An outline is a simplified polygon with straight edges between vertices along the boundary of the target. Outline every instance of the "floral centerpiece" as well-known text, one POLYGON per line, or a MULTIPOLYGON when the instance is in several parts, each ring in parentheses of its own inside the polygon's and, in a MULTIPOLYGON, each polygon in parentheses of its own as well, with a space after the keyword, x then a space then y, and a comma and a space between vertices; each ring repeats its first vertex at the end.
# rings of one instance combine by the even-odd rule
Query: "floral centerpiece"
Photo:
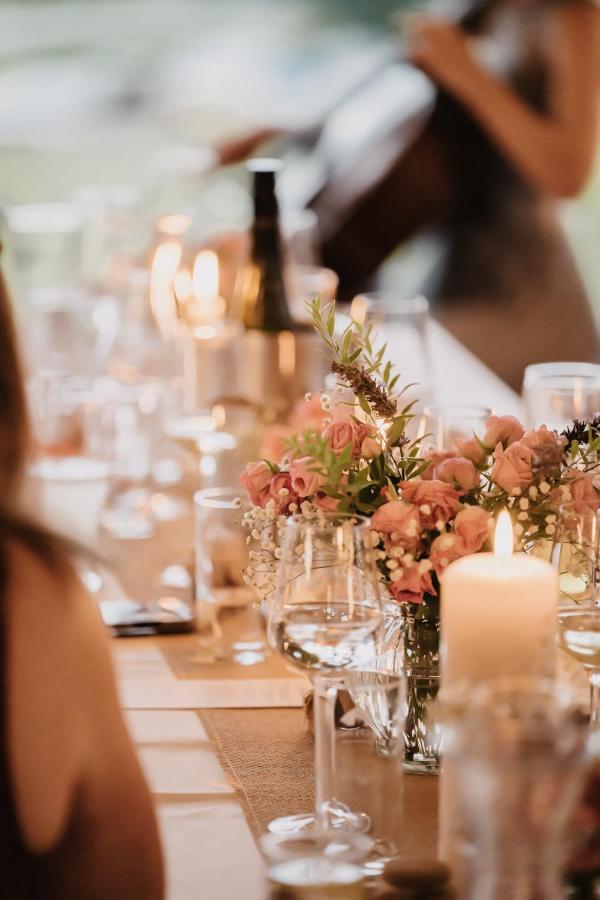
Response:
POLYGON ((596 502, 600 423, 580 424, 561 434, 544 427, 527 430, 513 416, 490 416, 483 434, 460 438, 447 450, 423 450, 428 436, 415 434, 412 404, 404 404, 398 374, 386 356, 386 346, 375 347, 372 331, 352 321, 339 337, 335 330, 335 303, 324 308, 318 298, 310 304, 314 326, 324 341, 338 385, 331 392, 320 394, 317 410, 314 396, 305 398, 310 414, 309 426, 284 438, 277 456, 249 464, 241 478, 253 508, 246 516, 254 543, 247 577, 263 597, 273 589, 279 552, 275 525, 294 513, 318 518, 332 512, 353 513, 370 518, 373 545, 382 584, 410 627, 404 634, 403 664, 436 666, 438 647, 440 579, 450 562, 488 547, 495 514, 502 508, 511 511, 515 536, 523 550, 554 538, 560 505, 571 500, 583 503, 596 502))

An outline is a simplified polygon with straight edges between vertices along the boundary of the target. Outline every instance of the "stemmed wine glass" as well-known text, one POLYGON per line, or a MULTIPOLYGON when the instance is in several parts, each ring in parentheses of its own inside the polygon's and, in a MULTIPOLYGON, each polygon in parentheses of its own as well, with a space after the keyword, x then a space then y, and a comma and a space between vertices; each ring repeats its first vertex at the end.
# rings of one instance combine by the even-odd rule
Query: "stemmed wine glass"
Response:
POLYGON ((583 666, 588 677, 590 688, 590 705, 591 711, 590 718, 592 729, 600 728, 600 609, 593 607, 571 607, 559 609, 559 638, 560 644, 564 651, 583 666))
POLYGON ((314 814, 305 814, 277 819, 270 823, 269 830, 281 834, 293 834, 308 828, 321 836, 335 829, 349 831, 366 831, 370 825, 368 817, 351 811, 334 800, 334 712, 337 690, 347 669, 365 668, 371 659, 383 613, 368 521, 355 516, 330 514, 308 519, 300 515, 289 518, 284 532, 277 583, 269 619, 269 643, 290 663, 310 675, 314 688, 316 806, 314 814))

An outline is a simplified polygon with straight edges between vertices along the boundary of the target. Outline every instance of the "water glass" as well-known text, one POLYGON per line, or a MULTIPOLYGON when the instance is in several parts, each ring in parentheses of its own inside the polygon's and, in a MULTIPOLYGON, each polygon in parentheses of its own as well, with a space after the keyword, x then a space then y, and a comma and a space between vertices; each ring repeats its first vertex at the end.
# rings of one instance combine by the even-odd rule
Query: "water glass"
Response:
POLYGON ((600 501, 595 501, 567 503, 561 506, 553 551, 553 557, 558 563, 561 604, 569 606, 600 607, 600 501))
POLYGON ((431 406, 424 409, 417 422, 417 434, 422 440, 422 450, 450 451, 457 450, 456 441, 473 438, 474 434, 481 439, 485 432, 487 419, 492 415, 492 410, 481 406, 431 406))
POLYGON ((526 421, 528 426, 535 427, 545 424, 550 428, 560 431, 572 424, 573 420, 589 420, 600 412, 600 365, 588 363, 562 362, 540 364, 528 366, 525 371, 523 387, 523 395, 526 411, 526 421))
POLYGON ((580 796, 584 777, 588 727, 576 707, 571 693, 554 682, 537 679, 509 679, 489 683, 476 690, 470 701, 449 723, 442 776, 442 834, 451 835, 462 856, 462 868, 459 877, 461 896, 475 900, 540 900, 563 900, 562 872, 568 851, 568 823, 580 796))
POLYGON ((353 300, 351 306, 351 317, 360 324, 371 326, 382 343, 387 342, 389 346, 389 352, 397 363, 403 385, 410 385, 404 395, 407 403, 413 400, 426 403, 430 399, 433 387, 431 380, 432 371, 429 340, 429 303, 425 297, 404 298, 392 292, 377 292, 357 295, 353 300))

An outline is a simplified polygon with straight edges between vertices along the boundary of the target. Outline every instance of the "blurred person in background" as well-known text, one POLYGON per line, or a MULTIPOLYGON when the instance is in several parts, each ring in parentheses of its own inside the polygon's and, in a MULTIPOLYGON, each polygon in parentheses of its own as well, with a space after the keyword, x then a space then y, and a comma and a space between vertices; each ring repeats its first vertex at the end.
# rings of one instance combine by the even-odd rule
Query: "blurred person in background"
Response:
POLYGON ((151 799, 120 713, 105 630, 94 603, 81 585, 70 562, 68 548, 57 539, 20 515, 19 494, 29 443, 24 392, 7 293, 0 276, 0 594, 0 895, 14 900, 116 900, 159 900, 164 897, 161 852, 151 799))
MULTIPOLYGON (((580 194, 593 168, 600 103, 600 6, 594 0, 472 0, 455 20, 420 16, 413 21, 404 57, 428 77, 436 88, 435 101, 424 112, 407 143, 403 129, 393 129, 387 139, 397 141, 397 152, 389 158, 385 171, 375 172, 363 193, 357 197, 354 186, 381 155, 382 130, 369 150, 368 141, 357 166, 346 169, 336 181, 335 170, 308 202, 319 214, 322 261, 340 274, 342 300, 365 288, 385 259, 403 242, 428 231, 441 237, 442 257, 424 288, 439 320, 514 388, 519 390, 525 365, 546 360, 600 360, 600 345, 586 293, 558 220, 555 201, 580 194)), ((233 162, 276 133, 266 129, 219 147, 224 162, 233 162)), ((356 131, 369 133, 369 110, 357 107, 356 131)))

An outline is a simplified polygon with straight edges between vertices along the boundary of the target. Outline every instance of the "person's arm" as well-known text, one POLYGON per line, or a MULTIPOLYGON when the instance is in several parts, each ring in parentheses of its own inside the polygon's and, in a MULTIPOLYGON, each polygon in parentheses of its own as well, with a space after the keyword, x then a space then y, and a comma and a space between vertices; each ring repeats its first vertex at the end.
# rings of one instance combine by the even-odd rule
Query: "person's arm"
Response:
POLYGON ((476 60, 469 48, 468 39, 459 27, 425 19, 414 30, 411 55, 415 63, 466 107, 522 175, 540 190, 553 196, 566 197, 576 195, 584 186, 594 162, 600 97, 600 8, 590 2, 563 4, 555 14, 554 33, 548 52, 551 79, 549 112, 546 116, 534 110, 518 97, 508 85, 484 69, 476 60))
POLYGON ((32 852, 45 853, 58 845, 69 824, 69 818, 75 810, 81 848, 73 870, 54 873, 59 881, 72 886, 71 896, 103 898, 126 896, 136 900, 160 900, 164 895, 162 857, 152 802, 120 711, 110 660, 106 631, 94 603, 71 572, 51 570, 22 545, 12 545, 9 555, 10 563, 8 595, 4 600, 8 614, 9 752, 17 812, 24 840, 32 852))

